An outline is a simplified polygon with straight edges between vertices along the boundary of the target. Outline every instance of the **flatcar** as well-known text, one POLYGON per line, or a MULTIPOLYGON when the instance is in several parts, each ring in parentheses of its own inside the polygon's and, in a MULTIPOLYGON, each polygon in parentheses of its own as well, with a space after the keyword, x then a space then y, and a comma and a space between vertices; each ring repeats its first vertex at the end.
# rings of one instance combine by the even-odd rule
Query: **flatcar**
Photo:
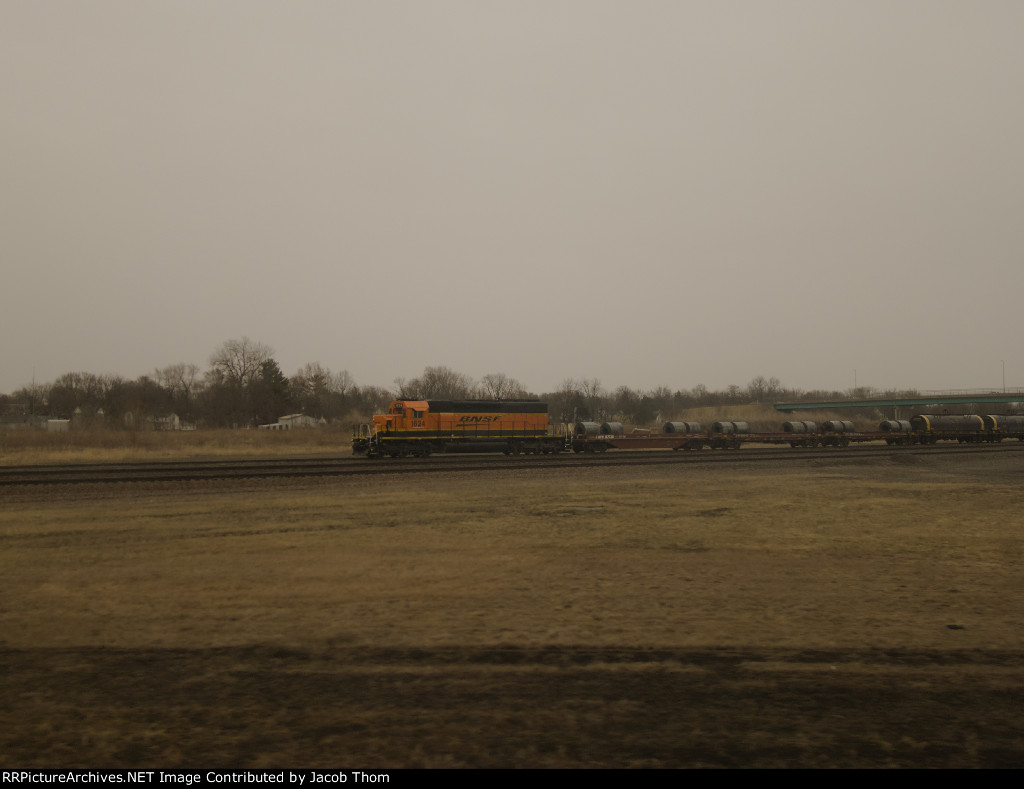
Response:
POLYGON ((565 437, 551 434, 547 404, 533 400, 508 401, 468 400, 394 400, 385 414, 374 415, 372 425, 359 426, 352 445, 354 454, 365 454, 368 458, 417 456, 424 457, 436 452, 502 452, 506 454, 549 454, 563 450, 565 437))
POLYGON ((626 435, 621 432, 614 434, 595 422, 577 422, 569 440, 569 446, 575 452, 595 453, 615 449, 648 449, 699 450, 704 448, 719 449, 738 449, 744 444, 787 444, 793 448, 846 447, 853 443, 884 442, 890 445, 911 445, 934 444, 940 441, 957 441, 961 443, 997 443, 1005 439, 1024 440, 1024 416, 1010 415, 974 415, 952 416, 922 414, 907 420, 884 420, 875 431, 857 432, 853 422, 846 420, 829 420, 820 425, 811 421, 794 421, 783 423, 781 431, 752 432, 746 422, 723 420, 714 422, 707 431, 699 423, 674 421, 664 423, 661 434, 639 431, 626 435))

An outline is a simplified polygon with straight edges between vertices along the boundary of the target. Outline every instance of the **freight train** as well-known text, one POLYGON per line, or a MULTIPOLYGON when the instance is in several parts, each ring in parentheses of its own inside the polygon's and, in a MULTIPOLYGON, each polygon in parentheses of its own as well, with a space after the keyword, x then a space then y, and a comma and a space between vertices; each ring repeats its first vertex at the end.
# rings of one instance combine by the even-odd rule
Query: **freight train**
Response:
POLYGON ((998 442, 1012 437, 1024 442, 1024 415, 917 415, 908 420, 885 420, 875 432, 857 432, 850 421, 832 419, 821 424, 809 421, 786 421, 779 432, 752 432, 747 422, 722 420, 714 422, 706 429, 698 422, 668 421, 659 432, 640 428, 627 434, 620 422, 579 422, 554 428, 549 421, 547 404, 533 400, 501 401, 477 400, 394 400, 384 414, 374 415, 372 424, 357 425, 352 440, 353 454, 369 457, 426 457, 433 453, 496 452, 511 454, 601 453, 611 449, 670 449, 674 450, 737 449, 745 443, 788 444, 793 447, 847 446, 853 443, 884 441, 890 445, 934 444, 939 441, 998 442))

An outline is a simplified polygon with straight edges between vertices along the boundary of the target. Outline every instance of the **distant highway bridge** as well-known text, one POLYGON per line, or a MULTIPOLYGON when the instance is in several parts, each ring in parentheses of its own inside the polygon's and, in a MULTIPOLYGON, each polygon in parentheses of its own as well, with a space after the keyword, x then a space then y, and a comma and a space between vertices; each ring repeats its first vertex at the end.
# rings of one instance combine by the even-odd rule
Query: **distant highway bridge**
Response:
POLYGON ((951 392, 925 392, 913 397, 897 398, 888 397, 810 402, 780 403, 773 404, 776 411, 788 413, 804 410, 842 409, 859 408, 894 408, 894 418, 899 418, 899 409, 909 407, 960 405, 958 406, 988 403, 996 404, 1019 403, 1024 402, 1024 391, 1020 390, 999 392, 988 390, 958 390, 951 392))

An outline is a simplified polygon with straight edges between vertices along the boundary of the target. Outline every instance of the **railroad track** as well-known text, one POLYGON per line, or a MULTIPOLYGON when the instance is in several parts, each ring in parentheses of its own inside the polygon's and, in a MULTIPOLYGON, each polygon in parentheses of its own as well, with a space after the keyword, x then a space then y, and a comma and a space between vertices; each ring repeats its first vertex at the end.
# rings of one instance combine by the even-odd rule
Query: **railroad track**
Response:
POLYGON ((1024 452, 1024 445, 1014 444, 948 445, 898 447, 871 445, 841 448, 745 448, 737 450, 704 450, 697 452, 672 452, 661 450, 614 451, 599 455, 520 456, 488 455, 369 460, 341 457, 299 459, 141 462, 137 463, 0 467, 0 487, 83 484, 169 482, 434 473, 481 471, 630 466, 694 465, 701 466, 718 463, 754 463, 784 460, 798 463, 825 459, 841 463, 893 456, 966 455, 1024 452))

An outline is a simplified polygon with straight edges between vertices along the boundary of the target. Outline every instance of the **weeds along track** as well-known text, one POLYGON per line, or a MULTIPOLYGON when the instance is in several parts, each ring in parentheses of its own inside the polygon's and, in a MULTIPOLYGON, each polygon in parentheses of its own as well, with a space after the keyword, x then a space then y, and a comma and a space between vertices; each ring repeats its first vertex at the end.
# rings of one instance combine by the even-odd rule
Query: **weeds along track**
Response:
POLYGON ((439 456, 425 458, 365 460, 348 457, 331 458, 140 462, 136 463, 15 466, 0 468, 0 487, 111 483, 132 483, 259 479, 432 473, 460 471, 480 471, 631 466, 654 466, 684 464, 745 463, 790 461, 796 463, 811 461, 857 462, 880 457, 940 455, 987 455, 1024 452, 1024 447, 1014 445, 975 445, 898 447, 867 445, 856 447, 807 449, 750 447, 739 450, 706 450, 699 452, 670 452, 662 450, 619 451, 598 455, 523 456, 510 458, 503 455, 439 456))

